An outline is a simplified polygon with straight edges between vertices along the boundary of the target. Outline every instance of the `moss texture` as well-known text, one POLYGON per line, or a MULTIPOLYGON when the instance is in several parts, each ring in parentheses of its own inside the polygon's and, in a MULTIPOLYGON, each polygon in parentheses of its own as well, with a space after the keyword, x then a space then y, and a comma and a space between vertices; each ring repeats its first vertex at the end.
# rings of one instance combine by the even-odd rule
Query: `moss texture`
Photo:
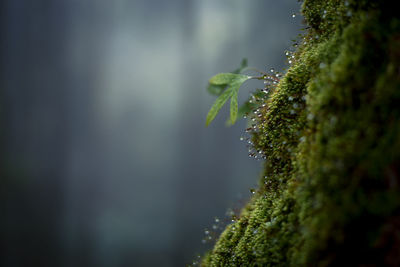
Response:
POLYGON ((400 266, 400 22, 393 1, 372 1, 304 0, 302 6, 302 13, 309 28, 301 40, 290 67, 261 109, 261 114, 252 137, 255 148, 266 156, 264 172, 260 180, 259 189, 235 221, 226 227, 212 251, 204 256, 201 266, 400 266))

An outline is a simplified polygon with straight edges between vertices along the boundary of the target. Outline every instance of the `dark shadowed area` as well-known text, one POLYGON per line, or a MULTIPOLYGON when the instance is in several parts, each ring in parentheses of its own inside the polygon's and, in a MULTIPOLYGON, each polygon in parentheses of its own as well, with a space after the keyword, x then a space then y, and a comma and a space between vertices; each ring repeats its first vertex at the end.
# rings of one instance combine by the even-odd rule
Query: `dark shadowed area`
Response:
MULTIPOLYGON (((260 171, 260 162, 248 158, 246 145, 238 139, 244 134, 246 123, 243 119, 232 127, 225 127, 228 111, 225 107, 209 127, 205 128, 205 117, 215 98, 206 92, 207 80, 216 73, 230 71, 238 67, 242 58, 247 57, 250 65, 264 70, 271 67, 282 70, 285 66, 285 50, 289 49, 301 26, 299 17, 292 18, 292 13, 298 11, 299 3, 294 0, 231 0, 173 1, 117 0, 2 0, 0 4, 0 152, 0 236, 0 266, 183 266, 208 249, 211 244, 202 244, 205 228, 210 228, 216 217, 223 219, 227 210, 248 199, 260 171)), ((256 81, 247 83, 240 89, 240 98, 243 102, 251 90, 263 85, 256 81)))

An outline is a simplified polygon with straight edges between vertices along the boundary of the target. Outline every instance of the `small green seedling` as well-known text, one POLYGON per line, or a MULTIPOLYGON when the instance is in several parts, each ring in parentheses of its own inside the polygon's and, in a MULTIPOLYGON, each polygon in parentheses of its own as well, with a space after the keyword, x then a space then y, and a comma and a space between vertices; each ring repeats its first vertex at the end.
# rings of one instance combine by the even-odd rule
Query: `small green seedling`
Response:
POLYGON ((222 87, 222 86, 226 87, 216 100, 208 113, 206 120, 206 125, 208 126, 228 99, 231 98, 230 109, 230 123, 234 124, 237 118, 238 108, 238 91, 241 85, 246 81, 253 77, 245 75, 240 74, 228 73, 221 73, 216 75, 209 80, 210 85, 214 87, 222 87))
MULTIPOLYGON (((238 93, 239 89, 244 82, 250 79, 264 80, 271 77, 266 75, 260 76, 251 76, 239 74, 246 69, 253 70, 253 69, 247 68, 247 60, 243 58, 240 68, 239 68, 231 73, 221 73, 214 76, 209 80, 209 84, 207 89, 209 93, 218 96, 218 97, 209 111, 206 120, 206 126, 208 126, 215 118, 219 111, 229 98, 231 99, 230 104, 230 118, 228 122, 229 125, 233 125, 236 121, 238 116, 242 116, 254 107, 251 103, 247 102, 238 110, 238 93)), ((265 74, 264 72, 255 70, 260 73, 265 74)))

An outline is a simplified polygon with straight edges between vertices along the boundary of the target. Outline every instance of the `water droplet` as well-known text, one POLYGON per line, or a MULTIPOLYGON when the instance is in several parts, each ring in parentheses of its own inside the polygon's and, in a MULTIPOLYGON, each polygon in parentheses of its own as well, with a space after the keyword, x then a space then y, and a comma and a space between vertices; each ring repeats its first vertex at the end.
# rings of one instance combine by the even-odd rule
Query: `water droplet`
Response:
POLYGON ((292 15, 292 18, 295 18, 296 16, 296 14, 294 12, 292 15))
POLYGON ((326 67, 326 64, 322 62, 319 64, 319 68, 322 69, 326 67))
POLYGON ((272 74, 274 72, 274 68, 271 68, 270 71, 272 74))
POLYGON ((307 119, 309 120, 313 120, 314 118, 314 114, 310 113, 307 115, 307 119))
POLYGON ((293 109, 291 111, 290 109, 290 114, 292 114, 292 115, 296 113, 293 109))
POLYGON ((244 139, 244 137, 240 137, 240 141, 243 141, 244 139))
POLYGON ((293 106, 293 108, 297 109, 299 107, 298 103, 294 103, 293 106))
MULTIPOLYGON (((231 218, 231 222, 236 222, 237 218, 236 215, 233 215, 231 218)), ((235 226, 233 226, 232 229, 235 230, 235 226)))
POLYGON ((252 188, 251 187, 250 192, 251 194, 255 194, 256 192, 256 190, 252 188))
POLYGON ((294 98, 291 96, 289 96, 288 99, 289 101, 293 101, 294 98))

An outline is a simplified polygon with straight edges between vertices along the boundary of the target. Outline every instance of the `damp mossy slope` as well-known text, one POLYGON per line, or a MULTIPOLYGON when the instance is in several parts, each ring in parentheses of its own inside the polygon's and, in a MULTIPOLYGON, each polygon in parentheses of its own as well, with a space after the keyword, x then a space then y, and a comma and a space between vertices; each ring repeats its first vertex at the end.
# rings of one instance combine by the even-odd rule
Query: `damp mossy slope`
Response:
POLYGON ((228 225, 217 241, 213 249, 203 257, 202 266, 400 266, 400 20, 392 1, 373 1, 303 0, 302 13, 309 28, 299 43, 291 65, 261 110, 252 139, 255 149, 264 153, 266 159, 258 190, 234 222, 228 225))

